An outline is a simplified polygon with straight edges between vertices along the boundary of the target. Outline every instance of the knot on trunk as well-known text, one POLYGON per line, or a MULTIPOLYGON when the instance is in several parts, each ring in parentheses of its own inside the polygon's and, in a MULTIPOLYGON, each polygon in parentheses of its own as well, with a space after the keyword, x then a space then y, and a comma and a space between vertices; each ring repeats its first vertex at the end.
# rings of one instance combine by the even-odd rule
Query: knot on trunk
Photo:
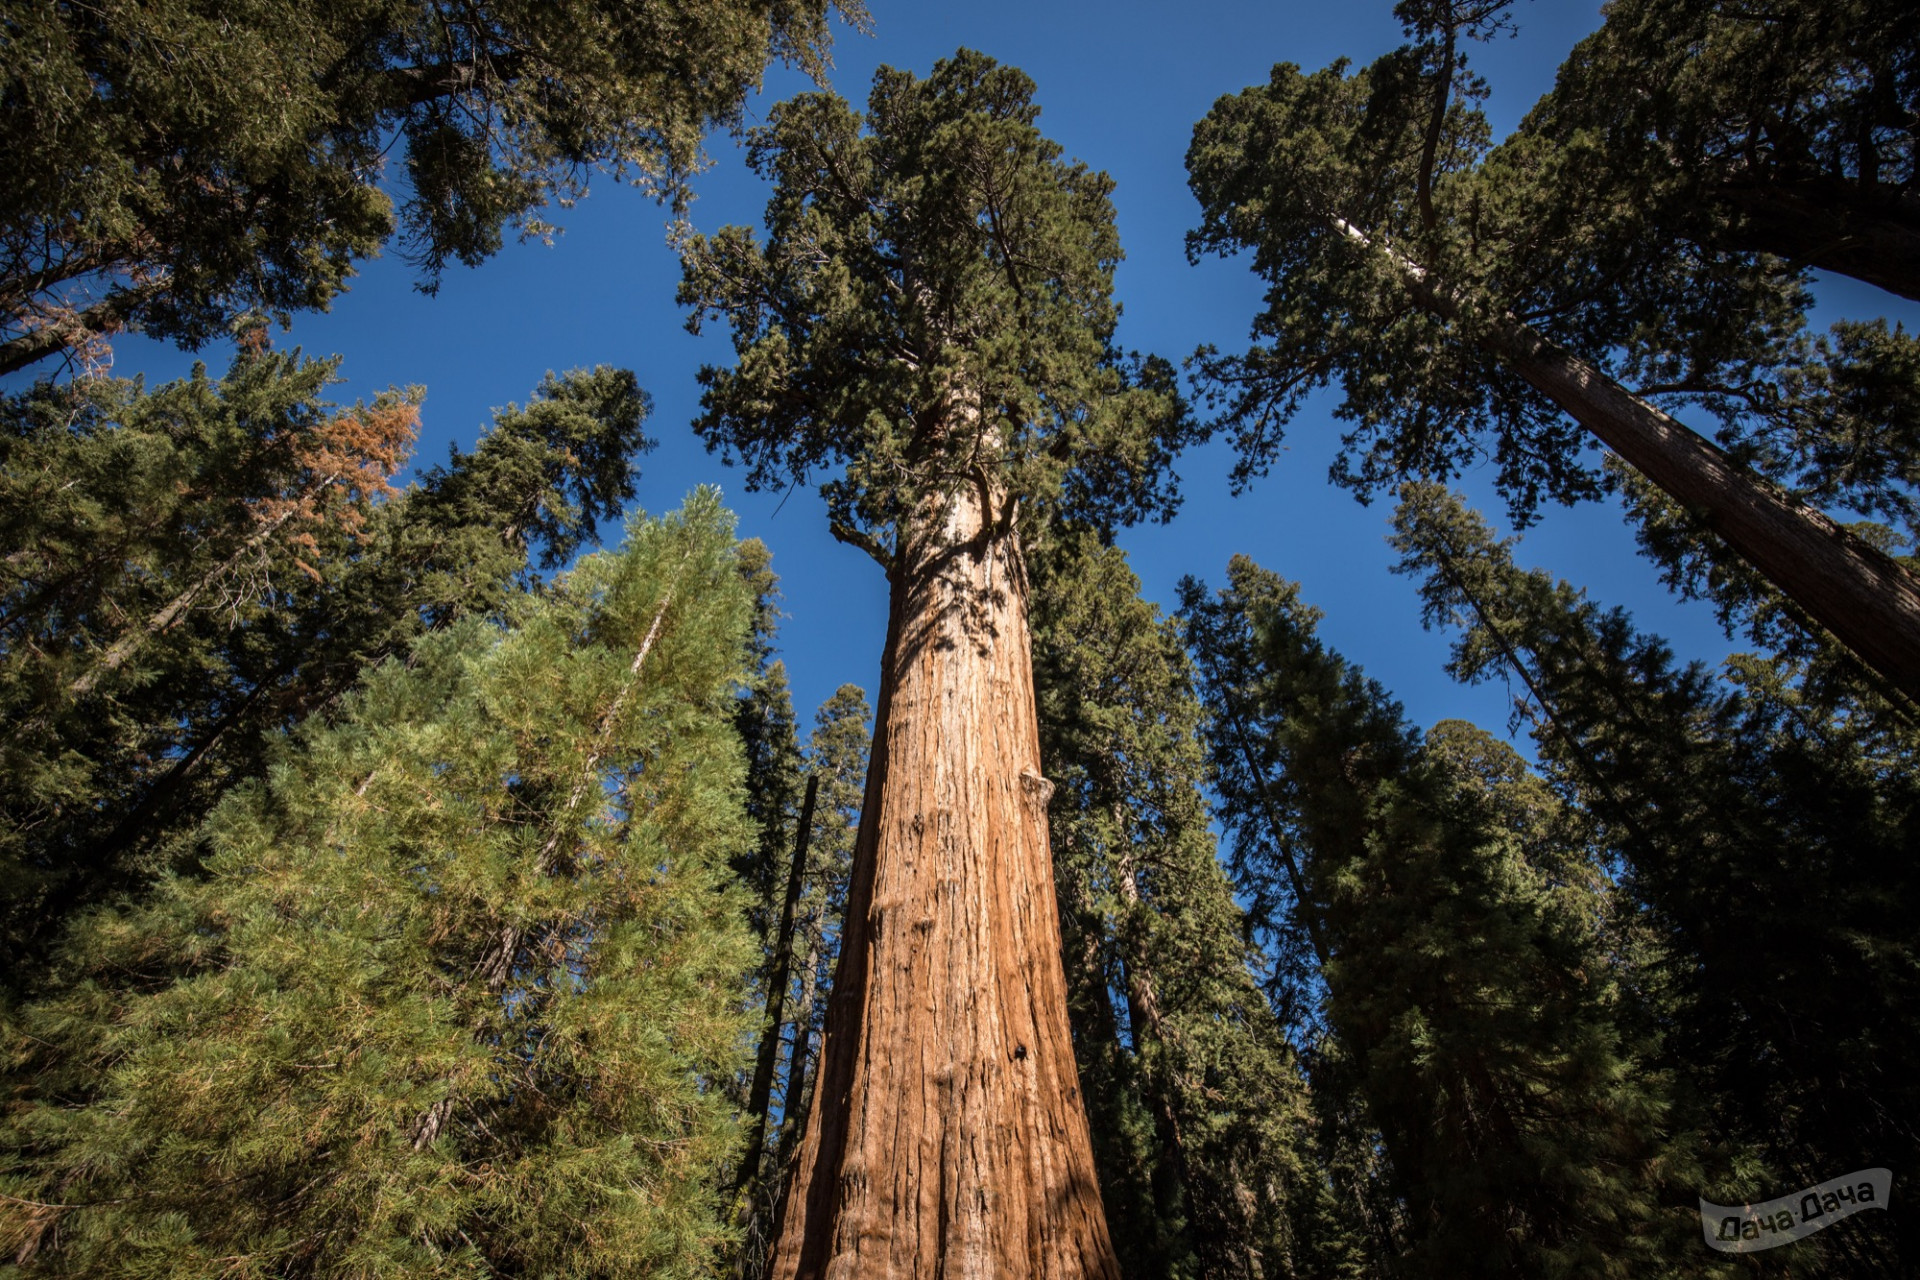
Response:
POLYGON ((1020 774, 1020 781, 1027 796, 1042 810, 1046 808, 1055 789, 1055 785, 1034 767, 1030 765, 1023 768, 1020 774))

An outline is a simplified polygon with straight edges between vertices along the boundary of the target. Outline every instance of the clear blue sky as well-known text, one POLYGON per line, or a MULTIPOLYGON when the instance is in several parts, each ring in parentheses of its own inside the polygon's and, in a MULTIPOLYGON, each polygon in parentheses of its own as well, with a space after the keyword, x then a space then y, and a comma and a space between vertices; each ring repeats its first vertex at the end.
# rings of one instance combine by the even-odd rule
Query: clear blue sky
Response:
MULTIPOLYGON (((451 271, 437 297, 420 296, 397 256, 371 263, 330 314, 303 316, 276 342, 345 356, 337 399, 348 402, 394 384, 426 386, 422 456, 439 458, 451 440, 470 446, 494 407, 525 398, 546 371, 607 362, 632 368, 654 398, 656 451, 642 459, 641 506, 669 510, 697 483, 720 484, 743 530, 772 546, 789 616, 781 635, 802 725, 840 682, 874 688, 885 627, 885 581, 866 555, 833 542, 814 494, 754 495, 692 436, 697 367, 730 356, 719 325, 695 340, 672 299, 679 267, 664 241, 665 211, 604 179, 576 209, 557 215, 566 228, 553 246, 513 245, 479 269, 451 271)), ((1342 55, 1362 64, 1402 41, 1388 0, 1191 0, 1187 4, 987 0, 951 5, 873 0, 873 37, 839 30, 832 86, 859 103, 880 63, 921 71, 963 45, 1025 69, 1037 83, 1042 128, 1073 156, 1112 174, 1126 260, 1118 275, 1123 345, 1180 360, 1202 342, 1242 344, 1260 292, 1243 263, 1214 260, 1188 266, 1182 238, 1198 217, 1182 168, 1191 126, 1218 96, 1264 80, 1274 61, 1316 68, 1342 55)), ((1169 608, 1182 573, 1220 582, 1228 556, 1240 551, 1302 584, 1306 598, 1325 610, 1324 637, 1393 691, 1421 725, 1457 715, 1502 732, 1508 705, 1498 686, 1463 690, 1445 678, 1446 638, 1422 631, 1411 583, 1388 573, 1385 506, 1364 507, 1325 480, 1337 433, 1326 402, 1296 419, 1284 463, 1244 497, 1228 495, 1228 451, 1216 444, 1181 460, 1186 506, 1171 525, 1130 531, 1121 537, 1150 596, 1169 608)), ((1625 604, 1687 656, 1716 660, 1730 650, 1705 607, 1674 604, 1639 558, 1615 508, 1550 509, 1522 546, 1521 559, 1587 586, 1600 601, 1625 604)), ((1518 36, 1472 52, 1493 90, 1488 111, 1502 136, 1547 87, 1568 48, 1599 21, 1597 0, 1522 0, 1518 36)), ((765 195, 732 139, 716 136, 692 215, 701 230, 758 221, 765 195)), ((114 372, 179 377, 193 357, 145 342, 123 341, 114 372)), ((748 117, 757 121, 770 103, 808 86, 803 77, 776 69, 748 117)), ((1867 289, 1834 299, 1853 313, 1878 314, 1880 298, 1867 289)), ((1499 519, 1489 488, 1465 485, 1499 519)), ((227 353, 204 352, 217 372, 227 353)))

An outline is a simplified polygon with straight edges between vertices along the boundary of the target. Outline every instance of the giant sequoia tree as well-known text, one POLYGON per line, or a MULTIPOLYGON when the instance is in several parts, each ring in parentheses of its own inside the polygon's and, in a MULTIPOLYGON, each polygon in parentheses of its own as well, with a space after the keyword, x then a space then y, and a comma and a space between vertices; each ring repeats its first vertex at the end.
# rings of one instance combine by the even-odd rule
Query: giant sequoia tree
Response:
POLYGON ((751 485, 788 485, 820 473, 835 535, 868 551, 887 573, 892 599, 872 754, 826 1041, 774 1263, 779 1277, 867 1273, 1066 1277, 1114 1275, 1070 1043, 1032 685, 1021 525, 1053 506, 1109 524, 1170 508, 1169 454, 1190 428, 1169 367, 1115 350, 1111 274, 1120 255, 1107 177, 1071 163, 1038 131, 1028 78, 964 51, 923 78, 886 68, 877 75, 865 117, 829 94, 788 101, 752 139, 751 163, 774 184, 763 242, 741 227, 686 240, 683 301, 731 325, 738 363, 706 370, 701 431, 711 446, 749 464, 751 485))
MULTIPOLYGON (((1802 332, 1806 299, 1798 273, 1761 254, 1703 250, 1615 189, 1595 182, 1592 137, 1559 138, 1526 130, 1493 150, 1461 46, 1501 20, 1502 0, 1409 1, 1398 8, 1416 41, 1353 75, 1342 62, 1310 75, 1280 64, 1268 83, 1220 100, 1196 129, 1187 164, 1205 214, 1192 251, 1253 251, 1255 270, 1272 284, 1248 353, 1204 361, 1252 472, 1273 458, 1281 427, 1311 390, 1338 380, 1345 396, 1338 413, 1357 424, 1347 437, 1341 475, 1365 491, 1410 476, 1444 477, 1488 457, 1516 513, 1529 514, 1541 498, 1571 501, 1600 493, 1602 480, 1582 454, 1596 442, 1617 453, 1894 685, 1920 700, 1920 583, 1909 570, 1802 499, 1858 505, 1864 498, 1749 464, 1766 437, 1843 426, 1816 388, 1856 383, 1877 409, 1901 409, 1912 400, 1913 343, 1902 333, 1852 329, 1822 349, 1802 332), (1722 419, 1719 444, 1672 416, 1689 406, 1722 419)), ((1879 462, 1870 505, 1890 472, 1879 462)), ((1814 469, 1831 477, 1847 458, 1814 469)))
POLYGON ((616 0, 491 0, 473 5, 414 0, 315 5, 277 0, 243 6, 199 0, 88 5, 35 0, 8 6, 0 49, 0 285, 0 373, 132 328, 195 347, 248 308, 278 313, 327 305, 360 260, 397 234, 430 288, 447 262, 476 263, 499 248, 506 228, 540 234, 542 207, 578 197, 595 166, 669 189, 697 165, 704 130, 733 120, 771 57, 786 57, 817 73, 824 62, 832 9, 864 23, 858 0, 714 0, 666 5, 616 0), (404 183, 384 181, 387 155, 401 158, 404 183))

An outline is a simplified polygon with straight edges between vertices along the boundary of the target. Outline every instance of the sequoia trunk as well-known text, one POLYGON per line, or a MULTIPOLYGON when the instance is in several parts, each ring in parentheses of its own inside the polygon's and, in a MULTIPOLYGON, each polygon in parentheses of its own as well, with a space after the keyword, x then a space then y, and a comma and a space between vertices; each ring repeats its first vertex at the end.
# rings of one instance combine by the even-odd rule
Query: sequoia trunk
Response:
POLYGON ((1117 1280, 1118 1270, 1103 1216, 1070 1037, 1046 814, 1051 785, 1041 775, 1027 623, 1027 584, 1018 538, 997 497, 982 485, 927 506, 901 538, 891 575, 891 607, 873 746, 836 976, 806 1131, 794 1169, 771 1273, 778 1280, 1019 1280, 1117 1280))
MULTIPOLYGON (((1669 496, 1681 504, 1796 605, 1907 698, 1920 704, 1920 578, 1822 513, 1788 495, 1740 465, 1716 445, 1612 380, 1606 373, 1509 315, 1482 324, 1475 340, 1669 496)), ((1388 246, 1384 249, 1404 274, 1413 297, 1422 307, 1447 320, 1459 320, 1465 311, 1458 297, 1415 262, 1388 246)), ((1336 218, 1332 226, 1355 243, 1373 247, 1370 236, 1336 218)))

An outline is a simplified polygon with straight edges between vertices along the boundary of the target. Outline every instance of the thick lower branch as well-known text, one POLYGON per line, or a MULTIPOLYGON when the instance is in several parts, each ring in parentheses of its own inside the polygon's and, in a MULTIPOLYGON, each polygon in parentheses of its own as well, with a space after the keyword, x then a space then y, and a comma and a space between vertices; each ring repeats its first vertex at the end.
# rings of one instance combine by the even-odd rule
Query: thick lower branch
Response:
POLYGON ((864 551, 885 570, 892 573, 895 557, 878 539, 863 531, 835 521, 829 527, 832 535, 836 540, 864 551))
POLYGON ((148 296, 142 291, 124 291, 115 293, 82 311, 52 320, 38 328, 0 344, 0 376, 11 374, 48 358, 82 346, 97 337, 114 333, 125 328, 133 312, 148 296))
POLYGON ((1797 263, 1850 276, 1910 299, 1920 300, 1920 196, 1887 188, 1863 188, 1860 184, 1838 179, 1824 178, 1798 181, 1734 181, 1717 184, 1713 193, 1739 215, 1726 234, 1732 248, 1769 253, 1797 263))

